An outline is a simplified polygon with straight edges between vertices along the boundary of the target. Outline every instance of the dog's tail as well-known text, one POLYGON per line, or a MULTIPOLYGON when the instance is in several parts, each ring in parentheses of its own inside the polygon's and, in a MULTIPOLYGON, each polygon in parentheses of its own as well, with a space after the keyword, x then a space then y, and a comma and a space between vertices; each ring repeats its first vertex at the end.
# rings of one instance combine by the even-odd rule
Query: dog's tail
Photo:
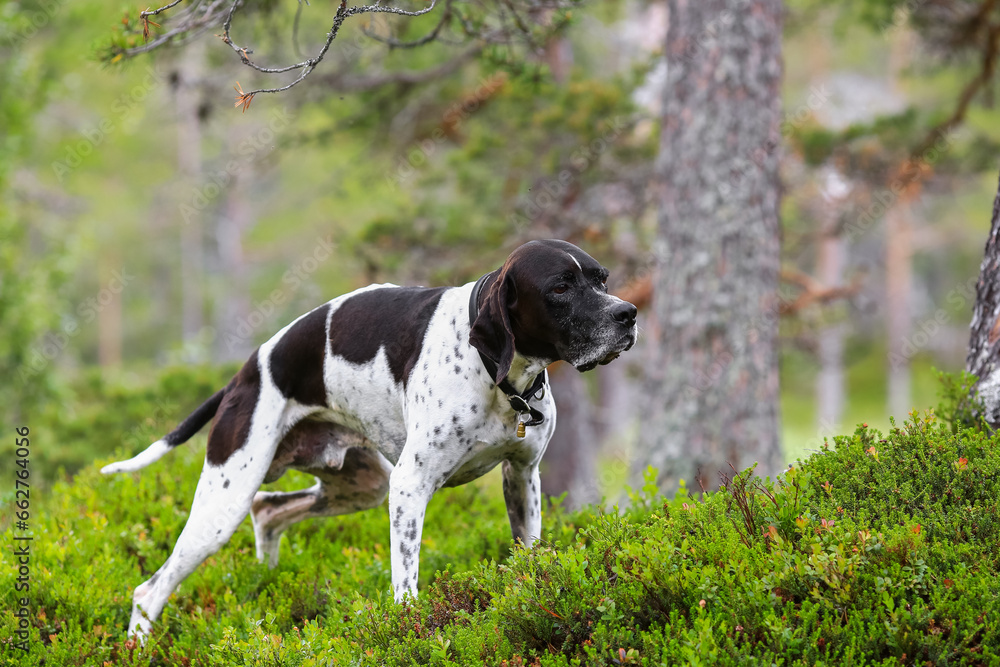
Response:
POLYGON ((130 459, 109 464, 100 470, 104 474, 135 471, 145 467, 161 458, 176 446, 187 441, 207 423, 211 420, 217 411, 228 387, 220 390, 189 415, 186 419, 167 435, 151 444, 147 449, 130 459))

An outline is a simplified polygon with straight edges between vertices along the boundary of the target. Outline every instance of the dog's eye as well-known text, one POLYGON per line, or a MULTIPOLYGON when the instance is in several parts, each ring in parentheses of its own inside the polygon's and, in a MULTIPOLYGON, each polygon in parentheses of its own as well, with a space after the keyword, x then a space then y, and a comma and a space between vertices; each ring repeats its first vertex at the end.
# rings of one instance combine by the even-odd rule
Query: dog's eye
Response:
POLYGON ((553 293, 557 294, 561 294, 565 293, 568 289, 568 286, 564 284, 561 284, 553 288, 553 293))

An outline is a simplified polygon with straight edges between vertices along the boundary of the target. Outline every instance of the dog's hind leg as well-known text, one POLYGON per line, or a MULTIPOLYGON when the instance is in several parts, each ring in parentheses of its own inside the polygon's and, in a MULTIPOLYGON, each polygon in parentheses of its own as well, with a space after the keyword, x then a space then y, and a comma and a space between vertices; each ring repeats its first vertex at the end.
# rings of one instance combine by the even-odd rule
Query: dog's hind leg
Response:
POLYGON ((286 403, 274 387, 260 385, 259 398, 256 386, 247 391, 231 391, 227 393, 209 438, 206 461, 196 489, 189 518, 168 559, 151 578, 136 588, 133 597, 133 608, 128 630, 129 636, 139 635, 142 640, 162 611, 171 593, 195 568, 227 542, 250 510, 252 501, 269 467, 282 426, 286 403))
POLYGON ((159 617, 167 600, 176 587, 207 558, 219 550, 232 536, 249 511, 252 496, 264 475, 241 477, 237 475, 235 470, 221 469, 229 475, 229 484, 224 493, 218 493, 218 487, 226 483, 219 480, 220 469, 206 468, 199 481, 189 518, 169 557, 151 578, 135 589, 133 599, 133 608, 129 626, 129 634, 147 634, 153 622, 159 617))
POLYGON ((310 488, 290 493, 258 492, 253 501, 251 514, 254 526, 258 559, 273 568, 278 564, 280 536, 291 525, 307 518, 341 515, 377 507, 382 504, 388 492, 392 465, 377 451, 362 447, 350 447, 344 453, 339 468, 316 469, 311 467, 306 470, 317 477, 318 483, 310 488))

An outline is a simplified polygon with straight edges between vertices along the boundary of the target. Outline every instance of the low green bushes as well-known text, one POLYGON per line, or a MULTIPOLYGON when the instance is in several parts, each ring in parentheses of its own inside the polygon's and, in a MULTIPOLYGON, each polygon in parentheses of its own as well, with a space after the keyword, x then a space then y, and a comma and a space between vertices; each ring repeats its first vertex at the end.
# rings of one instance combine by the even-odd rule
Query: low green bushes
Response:
POLYGON ((929 417, 916 418, 884 436, 861 425, 853 436, 840 438, 774 483, 739 474, 724 490, 695 502, 682 492, 672 501, 601 516, 567 542, 551 541, 530 552, 516 552, 508 562, 454 575, 402 611, 380 604, 365 606, 362 624, 352 633, 358 649, 370 650, 373 664, 540 664, 544 665, 619 664, 997 664, 1000 660, 1000 606, 997 567, 1000 548, 1000 456, 994 440, 972 430, 953 433, 929 417), (457 610, 442 621, 439 608, 457 610))
MULTIPOLYGON (((882 434, 861 424, 853 435, 837 438, 774 481, 736 473, 723 490, 696 499, 683 490, 667 501, 647 487, 625 511, 564 513, 556 504, 545 515, 546 538, 532 550, 512 549, 497 479, 437 494, 428 510, 421 556, 421 597, 397 606, 389 591, 388 522, 384 508, 340 518, 308 521, 289 530, 275 571, 256 564, 249 522, 178 589, 145 650, 124 641, 132 589, 162 564, 184 522, 201 463, 203 439, 139 473, 103 478, 96 471, 109 457, 84 470, 72 483, 60 483, 36 502, 31 583, 32 638, 27 656, 10 647, 15 622, 5 598, 1 655, 15 664, 77 665, 128 664, 247 665, 406 665, 809 664, 1000 665, 1000 451, 997 439, 978 431, 951 427, 928 413, 882 434)), ((311 483, 304 475, 291 474, 272 487, 293 490, 311 483)), ((13 592, 13 577, 7 569, 0 577, 5 597, 13 592)))
MULTIPOLYGON (((24 416, 22 423, 5 425, 9 428, 28 426, 38 446, 33 448, 31 459, 32 474, 36 485, 48 485, 56 480, 76 473, 99 458, 106 458, 116 451, 133 455, 174 428, 185 416, 227 383, 239 368, 240 363, 221 366, 179 366, 147 375, 133 372, 109 379, 101 369, 92 369, 61 388, 59 399, 48 403, 36 413, 24 416)), ((0 442, 0 457, 7 461, 14 459, 14 438, 5 433, 0 442)), ((11 489, 5 485, 0 490, 0 502, 12 496, 11 489)))

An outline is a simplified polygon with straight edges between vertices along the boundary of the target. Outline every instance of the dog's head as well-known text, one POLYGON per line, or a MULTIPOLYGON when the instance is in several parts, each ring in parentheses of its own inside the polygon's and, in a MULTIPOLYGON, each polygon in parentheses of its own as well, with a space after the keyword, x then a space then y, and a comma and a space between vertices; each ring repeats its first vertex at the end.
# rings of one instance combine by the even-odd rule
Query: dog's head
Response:
POLYGON ((479 299, 479 314, 473 325, 470 337, 471 344, 498 364, 497 383, 509 373, 515 351, 530 358, 565 361, 582 371, 591 370, 599 364, 607 364, 634 345, 637 333, 636 306, 607 293, 608 270, 575 245, 559 240, 531 241, 517 248, 485 284, 479 299))

